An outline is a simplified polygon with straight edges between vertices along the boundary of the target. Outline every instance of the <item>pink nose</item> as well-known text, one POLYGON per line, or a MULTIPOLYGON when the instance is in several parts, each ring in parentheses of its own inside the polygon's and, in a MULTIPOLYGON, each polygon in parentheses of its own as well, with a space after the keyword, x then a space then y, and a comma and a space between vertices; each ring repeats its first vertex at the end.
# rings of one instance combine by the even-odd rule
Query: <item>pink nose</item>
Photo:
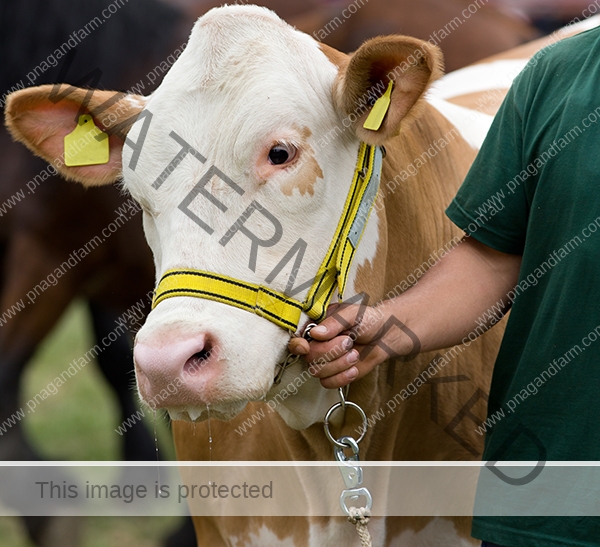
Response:
POLYGON ((156 407, 173 406, 190 403, 189 399, 190 393, 196 391, 193 387, 199 387, 207 381, 211 375, 211 365, 216 359, 216 346, 206 334, 201 334, 191 338, 163 343, 159 341, 138 342, 134 349, 134 358, 140 391, 145 400, 149 402, 154 402, 156 407))

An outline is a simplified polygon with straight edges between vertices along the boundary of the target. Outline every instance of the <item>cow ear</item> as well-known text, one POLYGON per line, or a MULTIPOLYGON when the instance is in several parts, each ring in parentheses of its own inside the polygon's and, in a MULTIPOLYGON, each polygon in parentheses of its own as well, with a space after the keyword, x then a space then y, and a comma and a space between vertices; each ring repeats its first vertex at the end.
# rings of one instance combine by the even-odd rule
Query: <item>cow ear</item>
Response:
POLYGON ((86 186, 99 186, 115 182, 121 176, 123 139, 133 123, 146 104, 147 97, 117 92, 83 89, 62 85, 60 90, 50 84, 14 92, 8 96, 5 111, 5 124, 14 139, 25 144, 32 152, 52 164, 65 178, 79 182, 86 186), (80 114, 91 114, 95 126, 109 134, 109 159, 107 164, 66 167, 65 158, 64 137, 76 128, 80 114))
MULTIPOLYGON (((346 66, 341 68, 334 86, 334 101, 341 116, 352 124, 358 137, 363 141, 372 145, 379 145, 398 134, 421 114, 423 102, 422 98, 429 85, 443 74, 443 57, 440 49, 427 42, 404 36, 386 36, 368 40, 355 52, 346 66), (379 129, 367 129, 363 127, 376 101, 384 95, 389 86, 390 80, 393 80, 390 105, 379 129)), ((381 101, 377 108, 382 107, 381 101)))

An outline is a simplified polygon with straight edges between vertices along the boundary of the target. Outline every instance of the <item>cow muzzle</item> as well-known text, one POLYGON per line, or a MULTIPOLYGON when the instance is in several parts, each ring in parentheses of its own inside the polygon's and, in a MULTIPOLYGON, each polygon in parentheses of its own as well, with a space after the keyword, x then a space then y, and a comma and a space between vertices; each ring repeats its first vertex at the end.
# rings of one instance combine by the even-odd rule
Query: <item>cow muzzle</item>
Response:
POLYGON ((151 312, 145 324, 138 333, 134 349, 134 360, 138 390, 143 401, 153 409, 166 408, 174 419, 207 419, 209 405, 211 416, 229 419, 242 410, 246 403, 264 398, 272 385, 277 365, 286 351, 289 334, 262 318, 222 304, 192 298, 170 299, 151 312))
POLYGON ((212 336, 208 334, 198 334, 190 337, 180 337, 165 343, 160 340, 136 343, 134 350, 134 360, 139 390, 143 400, 153 408, 161 408, 167 406, 178 406, 190 403, 189 396, 192 391, 206 391, 207 382, 218 373, 218 360, 219 346, 212 336))

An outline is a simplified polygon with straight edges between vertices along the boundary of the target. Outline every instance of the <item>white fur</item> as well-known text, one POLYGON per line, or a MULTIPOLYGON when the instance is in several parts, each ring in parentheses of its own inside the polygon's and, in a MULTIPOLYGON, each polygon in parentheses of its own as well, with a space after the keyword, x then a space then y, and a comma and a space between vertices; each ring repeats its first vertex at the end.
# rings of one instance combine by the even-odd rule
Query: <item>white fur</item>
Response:
POLYGON ((426 99, 435 108, 453 125, 458 129, 462 136, 469 145, 478 150, 481 146, 493 121, 493 116, 465 108, 431 96, 426 99))
POLYGON ((526 65, 527 59, 517 60, 501 60, 467 67, 448 74, 433 84, 428 93, 427 100, 435 108, 459 130, 463 138, 475 149, 479 149, 485 138, 493 120, 493 116, 453 104, 446 100, 456 97, 491 90, 504 90, 509 88, 513 80, 526 65))
POLYGON ((247 536, 237 536, 233 535, 228 538, 230 543, 231 547, 251 547, 256 546, 267 547, 271 546, 284 547, 297 547, 292 538, 285 538, 284 540, 280 540, 267 526, 262 525, 257 534, 252 533, 247 536))
POLYGON ((516 60, 502 60, 470 66, 450 73, 434 83, 430 89, 430 96, 440 99, 448 99, 472 93, 496 89, 509 89, 513 79, 523 70, 529 59, 518 59, 516 60))
MULTIPOLYGON (((146 106, 154 114, 136 171, 128 169, 132 149, 124 148, 124 181, 132 195, 151 210, 144 215, 144 228, 155 259, 157 279, 169 268, 192 268, 216 272, 253 283, 264 284, 265 279, 300 236, 309 244, 298 277, 301 282, 312 278, 323 259, 340 216, 353 173, 359 142, 347 133, 326 147, 318 148, 317 139, 339 121, 330 92, 337 71, 312 38, 293 29, 264 8, 231 6, 210 11, 196 23, 186 48, 146 106), (278 187, 303 174, 303 169, 275 177, 262 184, 253 171, 253 159, 271 142, 280 138, 300 141, 303 128, 309 128, 313 135, 308 142, 325 177, 314 185, 314 196, 296 191, 287 196, 278 187), (254 199, 280 220, 284 231, 280 242, 272 248, 259 248, 256 272, 249 270, 250 240, 240 232, 224 247, 218 242, 254 199), (225 214, 200 195, 190 208, 215 230, 211 236, 176 208, 211 165, 216 166, 246 191, 242 197, 216 177, 206 188, 229 208, 225 214), (208 159, 204 165, 189 154, 157 191, 150 186, 181 148, 169 135, 173 130, 208 159)), ((262 399, 272 384, 276 363, 284 357, 289 334, 271 322, 240 309, 202 299, 182 297, 165 300, 152 311, 135 342, 150 346, 158 340, 207 332, 219 341, 218 364, 223 374, 200 386, 181 386, 179 397, 186 400, 172 411, 197 416, 209 402, 212 413, 229 417, 240 409, 240 401, 262 399)), ((323 416, 331 398, 315 379, 305 384, 302 395, 288 398, 284 404, 296 410, 281 413, 296 427, 306 427, 323 416)), ((272 224, 256 212, 245 225, 264 239, 273 234, 272 224)), ((270 285, 283 293, 292 267, 292 260, 270 285)), ((139 137, 142 122, 134 125, 129 136, 134 143, 139 137)), ((294 297, 303 300, 308 289, 294 297)))
MULTIPOLYGON (((281 540, 267 526, 262 525, 258 532, 242 536, 234 536, 229 539, 232 547, 337 547, 341 545, 345 547, 360 547, 360 540, 355 528, 345 519, 341 520, 330 520, 326 526, 318 524, 311 524, 309 528, 309 538, 307 544, 297 545, 292 538, 288 537, 281 540)), ((383 547, 384 543, 378 540, 378 535, 374 535, 376 530, 382 529, 381 523, 381 519, 373 519, 368 526, 374 540, 373 547, 383 547)))
MULTIPOLYGON (((281 416, 290 427, 300 430, 308 427, 313 424, 323 420, 326 412, 331 406, 339 401, 338 391, 323 389, 319 380, 308 375, 306 365, 300 361, 287 369, 279 386, 273 386, 267 396, 281 416)), ((332 422, 335 426, 339 425, 334 419, 341 417, 341 413, 336 413, 332 422)))
POLYGON ((588 18, 581 21, 566 28, 571 32, 582 32, 600 26, 600 14, 588 18))
MULTIPOLYGON (((408 530, 391 539, 390 547, 438 547, 442 545, 446 547, 474 547, 480 544, 478 540, 464 538, 459 535, 454 525, 450 520, 442 518, 433 518, 428 524, 418 531, 408 530)), ((360 540, 355 528, 345 519, 330 520, 325 524, 310 523, 309 538, 306 547, 336 547, 342 545, 348 547, 360 547, 360 540)), ((264 524, 257 533, 241 536, 233 536, 229 537, 232 547, 301 547, 296 545, 290 536, 281 540, 264 524)), ((386 543, 385 531, 382 518, 373 518, 367 525, 372 538, 373 547, 383 547, 386 543)))

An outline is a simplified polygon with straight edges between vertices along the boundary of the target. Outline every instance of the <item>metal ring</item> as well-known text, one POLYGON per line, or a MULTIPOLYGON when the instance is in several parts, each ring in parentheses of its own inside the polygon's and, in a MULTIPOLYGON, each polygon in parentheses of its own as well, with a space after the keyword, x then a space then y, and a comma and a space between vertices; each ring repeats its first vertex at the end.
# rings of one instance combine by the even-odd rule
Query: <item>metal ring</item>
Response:
POLYGON ((373 502, 371 493, 367 488, 361 487, 362 488, 348 489, 343 491, 340 497, 340 506, 342 510, 346 516, 350 516, 349 509, 346 504, 346 500, 349 499, 355 503, 360 496, 364 496, 366 500, 365 508, 369 511, 372 509, 373 502))
POLYGON ((354 438, 347 436, 343 436, 338 439, 338 442, 345 445, 345 449, 351 449, 354 455, 349 458, 347 458, 342 449, 338 447, 334 447, 334 454, 337 461, 344 462, 353 462, 358 461, 359 453, 359 447, 357 442, 354 438))
POLYGON ((317 324, 315 323, 309 323, 304 330, 302 337, 309 342, 313 340, 311 336, 310 337, 310 332, 313 328, 317 326, 317 324))
MULTIPOLYGON (((342 408, 342 402, 337 402, 326 413, 324 421, 324 428, 327 438, 336 446, 343 449, 349 448, 349 446, 340 442, 333 437, 329 429, 329 421, 332 415, 338 408, 342 408)), ((360 413, 363 423, 363 430, 356 442, 357 444, 362 441, 367 431, 368 423, 366 414, 360 406, 350 401, 346 401, 346 407, 352 407, 360 413)))

